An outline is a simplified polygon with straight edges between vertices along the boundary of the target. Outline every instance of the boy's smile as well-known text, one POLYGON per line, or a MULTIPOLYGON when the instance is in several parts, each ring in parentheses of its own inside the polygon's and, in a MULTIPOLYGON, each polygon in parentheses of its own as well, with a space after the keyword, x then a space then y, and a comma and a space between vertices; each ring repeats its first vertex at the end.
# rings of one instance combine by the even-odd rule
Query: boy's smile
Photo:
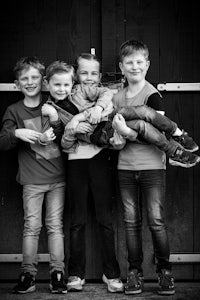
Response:
POLYGON ((137 51, 130 55, 124 57, 123 60, 119 65, 123 75, 125 75, 125 76, 129 82, 137 82, 141 81, 146 78, 145 77, 148 70, 150 64, 149 60, 147 60, 141 52, 137 51))
POLYGON ((94 60, 89 60, 82 58, 79 60, 79 64, 77 72, 78 76, 78 79, 80 83, 88 85, 92 85, 91 86, 95 84, 95 85, 99 83, 100 81, 100 66, 98 61, 94 60))
POLYGON ((41 92, 42 84, 42 76, 40 72, 35 68, 31 66, 28 69, 22 70, 20 75, 19 76, 18 80, 15 81, 16 86, 20 89, 23 94, 28 97, 33 97, 40 93, 41 92))
POLYGON ((52 76, 47 84, 47 88, 48 88, 51 95, 55 100, 60 101, 64 100, 71 92, 73 84, 72 76, 71 73, 68 73, 64 72, 62 73, 57 73, 52 76))

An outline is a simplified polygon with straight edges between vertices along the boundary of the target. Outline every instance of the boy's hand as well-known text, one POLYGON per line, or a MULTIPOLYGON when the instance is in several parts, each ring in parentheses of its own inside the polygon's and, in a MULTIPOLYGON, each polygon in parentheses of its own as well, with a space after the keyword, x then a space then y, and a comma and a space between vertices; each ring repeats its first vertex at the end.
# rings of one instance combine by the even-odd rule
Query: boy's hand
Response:
POLYGON ((126 139, 115 130, 114 129, 114 133, 112 138, 110 138, 110 143, 113 147, 116 150, 120 150, 124 147, 126 143, 126 139))
POLYGON ((89 122, 92 124, 96 124, 100 122, 101 121, 101 117, 103 108, 102 107, 97 105, 97 106, 94 107, 90 109, 89 122))
POLYGON ((126 122, 123 116, 122 115, 117 113, 114 117, 113 119, 112 126, 115 130, 117 130, 118 133, 125 136, 129 134, 130 130, 130 129, 126 124, 126 122))
POLYGON ((70 135, 74 135, 76 133, 76 129, 79 124, 79 121, 74 117, 65 127, 65 132, 70 135))
POLYGON ((77 127, 76 129, 76 133, 86 133, 93 132, 93 127, 87 122, 80 122, 77 127))
POLYGON ((50 121, 57 121, 58 119, 58 114, 56 110, 52 105, 46 103, 42 106, 41 111, 43 116, 48 116, 50 119, 50 121))
POLYGON ((42 134, 41 133, 34 130, 29 129, 25 128, 20 128, 22 129, 16 129, 15 132, 15 136, 21 140, 27 142, 28 142, 32 144, 36 144, 35 143, 42 134))
POLYGON ((56 137, 53 131, 53 128, 51 127, 43 133, 39 138, 39 142, 46 143, 53 142, 51 141, 55 140, 56 137))

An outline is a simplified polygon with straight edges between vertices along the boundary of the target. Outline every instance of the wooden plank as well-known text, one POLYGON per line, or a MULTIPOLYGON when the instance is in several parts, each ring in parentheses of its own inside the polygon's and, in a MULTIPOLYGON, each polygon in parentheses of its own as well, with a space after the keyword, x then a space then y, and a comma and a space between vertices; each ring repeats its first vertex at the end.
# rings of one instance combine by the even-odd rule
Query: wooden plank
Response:
MULTIPOLYGON (((188 66, 186 62, 188 56, 192 57, 192 44, 191 37, 189 32, 192 28, 192 8, 179 1, 170 0, 165 2, 160 1, 160 61, 160 75, 159 82, 198 82, 198 78, 194 81, 191 72, 192 65, 188 66), (188 21, 185 22, 188 16, 188 21)), ((166 220, 168 225, 169 231, 170 248, 172 253, 185 252, 193 252, 194 234, 193 216, 194 214, 194 196, 193 192, 194 182, 194 169, 186 170, 182 168, 174 168, 167 164, 167 180, 166 185, 167 189, 165 206, 166 210, 166 220)), ((165 102, 165 107, 166 115, 176 122, 181 129, 184 128, 192 136, 194 135, 193 131, 194 121, 193 94, 182 91, 175 93, 165 93, 163 98, 165 102)), ((177 278, 181 279, 188 278, 193 278, 193 265, 176 265, 172 267, 177 278)))
POLYGON ((41 0, 38 0, 30 2, 25 1, 23 4, 24 18, 23 17, 24 22, 24 26, 23 30, 24 36, 24 56, 30 55, 30 56, 34 55, 38 56, 40 60, 44 62, 46 66, 47 65, 54 60, 56 60, 56 22, 57 22, 56 18, 56 14, 57 0, 51 0, 50 2, 47 0, 39 1, 41 0))
POLYGON ((102 73, 105 77, 105 80, 114 80, 115 78, 116 66, 116 28, 115 15, 116 11, 115 2, 114 0, 106 1, 108 0, 103 0, 101 1, 102 21, 102 68, 102 73), (114 72, 113 75, 108 77, 108 72, 114 72))

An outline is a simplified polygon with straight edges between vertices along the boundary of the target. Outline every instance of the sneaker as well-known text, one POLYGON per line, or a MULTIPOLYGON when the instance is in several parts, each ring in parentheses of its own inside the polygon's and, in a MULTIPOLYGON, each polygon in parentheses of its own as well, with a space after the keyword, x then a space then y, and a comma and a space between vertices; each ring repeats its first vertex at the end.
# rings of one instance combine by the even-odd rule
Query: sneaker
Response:
POLYGON ((17 284, 13 289, 13 293, 18 293, 22 294, 34 292, 36 289, 34 276, 32 275, 28 272, 25 272, 21 273, 17 284))
POLYGON ((174 155, 169 158, 169 164, 175 166, 180 166, 185 168, 189 168, 194 166, 198 163, 200 162, 200 157, 194 154, 179 147, 178 147, 175 152, 174 155))
POLYGON ((174 281, 174 279, 172 275, 171 271, 164 269, 158 274, 158 281, 159 285, 158 294, 163 295, 171 295, 175 294, 174 281))
POLYGON ((143 289, 143 281, 144 279, 142 273, 139 273, 137 269, 134 269, 129 272, 127 277, 127 281, 125 285, 125 294, 137 294, 142 293, 143 289))
POLYGON ((102 281, 103 279, 103 282, 107 284, 108 291, 112 293, 118 292, 122 292, 124 291, 124 287, 122 282, 119 278, 109 279, 103 274, 102 281))
POLYGON ((51 293, 64 294, 68 293, 67 292, 67 287, 64 280, 63 272, 61 271, 57 271, 55 270, 51 275, 50 285, 49 286, 51 293))
POLYGON ((81 279, 80 277, 74 276, 69 276, 67 286, 68 291, 82 291, 83 287, 83 286, 85 283, 85 279, 81 279))
POLYGON ((173 136, 172 138, 184 147, 187 151, 194 152, 198 150, 199 148, 199 147, 194 141, 188 134, 188 133, 183 130, 182 132, 183 132, 181 136, 173 136))

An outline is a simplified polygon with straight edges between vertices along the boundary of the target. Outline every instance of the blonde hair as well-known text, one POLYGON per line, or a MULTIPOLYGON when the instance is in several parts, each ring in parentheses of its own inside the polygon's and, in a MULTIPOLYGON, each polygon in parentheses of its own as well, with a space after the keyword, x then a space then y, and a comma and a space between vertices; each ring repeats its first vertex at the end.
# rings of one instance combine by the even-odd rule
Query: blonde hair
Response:
POLYGON ((53 62, 47 67, 46 72, 45 80, 49 81, 51 77, 55 74, 67 73, 72 75, 72 81, 74 81, 75 73, 73 66, 68 64, 63 61, 60 61, 58 60, 53 62))

